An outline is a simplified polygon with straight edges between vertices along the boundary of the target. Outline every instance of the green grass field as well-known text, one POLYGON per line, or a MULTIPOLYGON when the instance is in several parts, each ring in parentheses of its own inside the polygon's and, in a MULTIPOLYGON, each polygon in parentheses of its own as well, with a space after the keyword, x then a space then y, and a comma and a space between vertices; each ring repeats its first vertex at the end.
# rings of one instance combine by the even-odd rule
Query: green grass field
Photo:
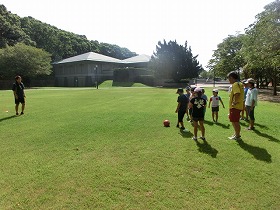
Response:
MULTIPOLYGON (((229 141, 227 137, 234 133, 227 117, 228 92, 219 91, 227 109, 221 108, 219 114, 220 124, 212 124, 210 108, 206 113, 206 144, 201 141, 197 144, 191 139, 193 131, 190 123, 186 123, 186 127, 192 131, 188 133, 182 133, 175 127, 177 119, 175 112, 177 96, 174 89, 144 88, 139 87, 123 88, 105 88, 101 86, 99 90, 82 88, 70 88, 34 89, 26 90, 26 115, 15 117, 12 91, 0 91, 0 194, 0 209, 142 209, 280 209, 280 149, 279 112, 280 104, 261 101, 256 109, 256 131, 246 131, 247 122, 241 121, 243 142, 229 141), (165 128, 162 123, 165 118, 171 120, 171 127, 165 128)), ((205 91, 209 98, 211 92, 210 88, 205 91)))

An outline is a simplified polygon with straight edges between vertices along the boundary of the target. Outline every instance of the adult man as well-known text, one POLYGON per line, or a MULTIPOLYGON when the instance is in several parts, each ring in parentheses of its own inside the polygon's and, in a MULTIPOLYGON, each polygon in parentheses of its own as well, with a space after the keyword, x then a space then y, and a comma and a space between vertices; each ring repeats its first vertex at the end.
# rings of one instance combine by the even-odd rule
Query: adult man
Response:
POLYGON ((247 112, 250 118, 250 124, 248 128, 246 129, 250 130, 253 130, 254 128, 254 123, 255 119, 254 114, 254 109, 257 104, 257 99, 258 91, 256 87, 255 89, 255 80, 251 78, 250 78, 244 83, 248 84, 249 89, 248 90, 246 95, 246 99, 245 104, 247 112))
POLYGON ((14 94, 15 102, 15 107, 16 115, 20 114, 18 113, 19 103, 23 104, 22 105, 21 114, 22 115, 24 114, 25 102, 24 83, 23 85, 22 80, 20 76, 16 76, 15 79, 15 84, 14 82, 13 87, 12 89, 14 94))
POLYGON ((241 128, 239 123, 240 117, 240 113, 243 109, 244 92, 243 85, 240 81, 239 83, 239 76, 236 72, 232 71, 227 75, 228 77, 229 82, 233 85, 232 86, 230 93, 229 106, 229 118, 232 123, 235 132, 233 136, 229 137, 229 139, 234 140, 240 140, 241 138, 240 132, 241 128))

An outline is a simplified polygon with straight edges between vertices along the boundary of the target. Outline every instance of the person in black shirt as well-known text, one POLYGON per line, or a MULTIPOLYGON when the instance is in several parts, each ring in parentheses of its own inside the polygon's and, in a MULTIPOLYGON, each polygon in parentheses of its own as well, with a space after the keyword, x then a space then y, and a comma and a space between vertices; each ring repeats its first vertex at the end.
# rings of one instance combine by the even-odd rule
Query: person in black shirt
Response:
POLYGON ((205 136, 204 119, 204 111, 206 104, 206 100, 201 97, 202 95, 202 90, 201 88, 197 88, 193 91, 197 94, 196 97, 195 97, 190 100, 189 107, 193 109, 192 114, 192 116, 194 124, 194 133, 193 140, 197 140, 197 138, 198 122, 199 122, 201 133, 201 137, 199 137, 203 140, 205 140, 205 136))
POLYGON ((25 89, 23 82, 22 84, 22 80, 20 76, 16 76, 15 79, 15 84, 14 82, 13 87, 12 89, 14 94, 15 102, 15 107, 16 115, 20 114, 18 113, 19 103, 23 104, 22 105, 21 114, 22 115, 24 114, 25 104, 25 98, 24 87, 25 89))
POLYGON ((179 123, 181 125, 181 129, 185 131, 187 131, 184 126, 183 119, 185 114, 188 110, 188 106, 189 100, 187 96, 183 94, 185 93, 184 92, 182 88, 179 88, 176 93, 179 94, 177 101, 178 103, 175 113, 178 113, 178 118, 177 127, 179 127, 179 123))

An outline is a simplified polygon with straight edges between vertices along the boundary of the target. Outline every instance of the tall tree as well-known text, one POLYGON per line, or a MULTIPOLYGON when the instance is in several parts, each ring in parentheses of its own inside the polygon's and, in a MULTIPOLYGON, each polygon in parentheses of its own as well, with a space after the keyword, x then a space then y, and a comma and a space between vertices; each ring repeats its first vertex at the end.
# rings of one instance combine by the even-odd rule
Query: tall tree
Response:
POLYGON ((198 76, 198 75, 203 69, 197 60, 197 56, 193 56, 190 46, 189 48, 186 41, 185 46, 180 45, 175 41, 169 41, 168 43, 163 39, 163 43, 159 41, 156 47, 156 51, 153 55, 150 62, 150 67, 154 70, 157 77, 168 79, 173 79, 174 81, 178 81, 182 79, 190 78, 194 78, 198 76))
POLYGON ((264 11, 256 16, 256 21, 247 28, 246 33, 246 38, 244 44, 243 53, 247 61, 246 70, 248 74, 252 74, 257 77, 268 77, 273 83, 274 89, 273 94, 276 95, 277 94, 276 87, 280 77, 280 0, 277 0, 265 6, 264 11))
POLYGON ((228 72, 233 71, 239 71, 245 64, 246 63, 240 51, 243 45, 243 43, 244 35, 240 34, 236 35, 237 36, 229 35, 228 37, 224 39, 222 43, 218 44, 217 48, 214 52, 208 64, 209 70, 215 72, 215 75, 223 76, 227 75, 228 72))

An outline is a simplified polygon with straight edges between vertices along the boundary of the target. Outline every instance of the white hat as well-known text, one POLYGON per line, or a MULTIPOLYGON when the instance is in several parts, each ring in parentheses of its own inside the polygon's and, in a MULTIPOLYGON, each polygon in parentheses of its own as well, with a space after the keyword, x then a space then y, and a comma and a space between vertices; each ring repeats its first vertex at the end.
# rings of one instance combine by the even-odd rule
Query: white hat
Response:
POLYGON ((194 92, 202 92, 202 89, 198 87, 194 89, 194 92))

